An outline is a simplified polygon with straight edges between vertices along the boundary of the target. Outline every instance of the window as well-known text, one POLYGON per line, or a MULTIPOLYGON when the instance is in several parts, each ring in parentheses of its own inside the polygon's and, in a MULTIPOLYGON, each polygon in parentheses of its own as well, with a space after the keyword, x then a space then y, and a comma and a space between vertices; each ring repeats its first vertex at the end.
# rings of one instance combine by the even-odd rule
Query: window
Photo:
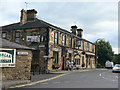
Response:
POLYGON ((82 56, 82 64, 84 64, 84 56, 82 56))
POLYGON ((76 47, 77 47, 78 50, 81 45, 81 40, 78 40, 77 43, 76 47))
POLYGON ((90 56, 89 58, 89 66, 91 62, 90 60, 90 56))
POLYGON ((76 65, 80 65, 80 59, 75 59, 75 61, 76 65))
POLYGON ((69 53, 69 59, 72 60, 72 55, 73 54, 69 53))
POLYGON ((82 41, 82 50, 84 50, 84 41, 82 41))
POLYGON ((63 46, 66 45, 66 36, 64 34, 62 37, 62 44, 63 46))
POLYGON ((89 51, 89 42, 87 45, 87 51, 89 51))
POLYGON ((15 42, 19 43, 20 41, 20 32, 16 31, 18 32, 15 32, 15 42))
POLYGON ((58 52, 53 52, 53 56, 55 60, 55 61, 53 62, 58 64, 59 63, 59 59, 58 56, 59 58, 58 52))
POLYGON ((72 38, 70 36, 69 41, 69 47, 72 47, 72 38))
POLYGON ((55 39, 54 37, 54 43, 57 44, 58 44, 58 34, 59 33, 55 32, 55 37, 54 35, 55 39))
POLYGON ((73 46, 75 49, 76 45, 76 40, 74 38, 74 46, 73 46))
POLYGON ((78 44, 79 48, 81 45, 81 40, 79 40, 77 44, 78 44))
POLYGON ((94 45, 92 45, 92 52, 94 52, 94 45))
POLYGON ((6 38, 6 32, 3 32, 2 34, 2 38, 6 38))

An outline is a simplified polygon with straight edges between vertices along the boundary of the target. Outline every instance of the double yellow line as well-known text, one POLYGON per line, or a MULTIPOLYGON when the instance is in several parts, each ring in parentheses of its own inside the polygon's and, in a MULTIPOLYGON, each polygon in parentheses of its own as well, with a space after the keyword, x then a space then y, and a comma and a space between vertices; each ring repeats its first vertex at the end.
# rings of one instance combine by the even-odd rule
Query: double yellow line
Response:
POLYGON ((18 88, 28 86, 34 85, 40 83, 52 80, 63 76, 67 74, 62 74, 48 79, 42 80, 36 82, 32 82, 27 84, 14 86, 8 88, 18 88))

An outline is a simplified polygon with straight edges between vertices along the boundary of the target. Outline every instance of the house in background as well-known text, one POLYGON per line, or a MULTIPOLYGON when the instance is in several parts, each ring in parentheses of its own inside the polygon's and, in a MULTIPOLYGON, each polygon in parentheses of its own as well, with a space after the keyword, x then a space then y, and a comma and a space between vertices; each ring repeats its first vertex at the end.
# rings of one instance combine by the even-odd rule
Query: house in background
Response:
POLYGON ((63 70, 67 68, 66 65, 66 60, 68 60, 76 62, 76 66, 80 68, 95 68, 95 44, 85 39, 83 39, 83 30, 76 27, 78 26, 75 25, 70 27, 72 32, 70 32, 68 31, 59 27, 53 25, 37 18, 36 17, 37 12, 35 9, 27 10, 22 9, 21 12, 20 22, 11 24, 4 26, 1 27, 2 30, 0 30, 1 34, 1 37, 10 41, 18 43, 35 49, 36 50, 33 50, 32 69, 36 69, 43 68, 40 70, 51 70, 58 69, 63 70), (38 67, 34 68, 33 67, 37 66, 38 67))

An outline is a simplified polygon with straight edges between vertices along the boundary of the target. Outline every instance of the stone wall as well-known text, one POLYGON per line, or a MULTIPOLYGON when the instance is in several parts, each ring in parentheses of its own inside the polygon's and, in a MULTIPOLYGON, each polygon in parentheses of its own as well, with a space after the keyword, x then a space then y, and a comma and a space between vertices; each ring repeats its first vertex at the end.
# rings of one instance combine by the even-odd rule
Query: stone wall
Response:
POLYGON ((26 50, 18 49, 15 51, 20 52, 28 52, 28 55, 16 55, 15 67, 3 67, 2 70, 2 74, 3 74, 5 78, 3 79, 8 80, 26 80, 30 79, 30 75, 31 67, 32 54, 31 50, 26 50))

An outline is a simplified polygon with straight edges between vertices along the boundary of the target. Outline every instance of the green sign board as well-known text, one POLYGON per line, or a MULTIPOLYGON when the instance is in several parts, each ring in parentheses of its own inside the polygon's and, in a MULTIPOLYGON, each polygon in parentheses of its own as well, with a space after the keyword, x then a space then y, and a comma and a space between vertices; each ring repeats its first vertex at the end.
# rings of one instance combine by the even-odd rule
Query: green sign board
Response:
POLYGON ((0 48, 0 67, 15 67, 15 63, 16 53, 16 49, 8 49, 0 48))

